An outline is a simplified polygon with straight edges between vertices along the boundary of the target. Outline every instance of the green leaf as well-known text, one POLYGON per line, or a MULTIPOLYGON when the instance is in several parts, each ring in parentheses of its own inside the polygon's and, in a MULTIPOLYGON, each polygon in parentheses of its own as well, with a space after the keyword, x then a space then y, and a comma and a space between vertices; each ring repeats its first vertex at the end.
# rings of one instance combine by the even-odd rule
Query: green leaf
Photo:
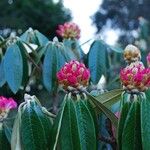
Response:
POLYGON ((96 148, 96 143, 95 128, 93 119, 86 105, 83 100, 78 100, 75 102, 71 99, 67 99, 66 105, 64 111, 61 128, 60 131, 60 135, 59 139, 60 143, 59 148, 62 150, 78 150, 82 149, 91 150, 91 149, 95 150, 96 148))
POLYGON ((65 50, 68 54, 71 59, 76 60, 81 60, 79 59, 83 58, 84 54, 80 46, 79 45, 78 40, 75 40, 65 39, 64 38, 63 43, 65 47, 65 50))
POLYGON ((65 105, 63 116, 60 130, 59 143, 59 148, 62 150, 73 150, 78 149, 80 150, 81 148, 79 136, 78 132, 79 133, 77 125, 77 120, 76 116, 74 103, 70 100, 67 100, 66 103, 66 107, 65 105))
POLYGON ((59 140, 60 131, 62 124, 62 122, 64 111, 66 104, 66 95, 61 106, 61 108, 54 122, 52 129, 52 137, 50 145, 50 149, 56 150, 57 145, 59 140))
POLYGON ((78 125, 79 134, 81 146, 82 147, 81 149, 91 150, 91 149, 95 150, 96 148, 96 140, 95 129, 94 122, 92 116, 89 111, 88 108, 83 101, 85 100, 77 100, 75 103, 76 108, 76 112, 78 125))
POLYGON ((37 30, 35 30, 34 33, 37 38, 39 42, 40 46, 45 46, 49 40, 47 40, 49 39, 37 30))
POLYGON ((6 80, 10 88, 13 92, 14 93, 16 93, 19 89, 21 85, 23 76, 23 61, 20 49, 19 48, 16 44, 12 44, 14 45, 9 46, 5 54, 4 61, 4 72, 6 80))
POLYGON ((2 87, 5 83, 6 81, 4 71, 4 57, 0 63, 0 87, 2 87))
POLYGON ((143 150, 146 150, 150 148, 150 142, 147 141, 150 141, 150 101, 148 99, 142 98, 141 101, 141 130, 142 142, 142 146, 143 150))
POLYGON ((123 131, 126 118, 130 108, 131 104, 131 102, 126 102, 123 107, 121 111, 120 120, 119 118, 118 132, 117 140, 118 142, 118 148, 121 150, 122 142, 122 135, 123 131))
POLYGON ((59 43, 50 43, 45 47, 46 49, 46 51, 43 64, 43 82, 46 88, 49 92, 55 89, 56 86, 57 88, 57 82, 56 75, 57 73, 60 69, 65 63, 66 62, 67 62, 69 58, 67 56, 64 50, 64 47, 59 43))
POLYGON ((11 141, 11 138, 12 130, 11 126, 7 124, 9 123, 5 122, 3 123, 5 134, 10 144, 11 141))
MULTIPOLYGON (((48 135, 46 134, 50 134, 50 132, 49 130, 45 131, 45 122, 47 125, 47 120, 45 120, 45 118, 44 114, 42 114, 40 110, 36 110, 39 109, 40 109, 37 105, 32 103, 32 105, 28 102, 24 107, 24 110, 21 115, 21 136, 23 148, 26 150, 35 150, 39 149, 40 150, 44 150, 48 149, 48 135), (34 105, 36 105, 37 106, 32 106, 34 105), (36 107, 38 108, 35 108, 36 107)), ((46 129, 48 129, 47 126, 46 124, 46 129)))
POLYGON ((43 65, 43 81, 44 85, 49 92, 56 86, 56 74, 57 66, 56 62, 57 64, 56 59, 56 51, 53 44, 52 45, 51 43, 47 45, 46 50, 47 48, 45 55, 43 65))
POLYGON ((90 50, 88 54, 88 66, 91 72, 91 79, 94 84, 97 84, 99 81, 102 75, 106 75, 106 70, 109 68, 106 68, 106 56, 107 46, 104 42, 100 40, 97 40, 93 42, 91 46, 90 50))
POLYGON ((150 102, 150 89, 149 89, 145 92, 147 100, 150 102))
POLYGON ((22 104, 25 104, 24 103, 20 104, 20 105, 18 109, 18 113, 15 119, 15 121, 13 127, 11 139, 11 150, 22 150, 21 135, 20 129, 21 123, 21 112, 23 111, 22 108, 22 104))
POLYGON ((109 48, 113 51, 119 53, 123 53, 123 49, 121 48, 108 45, 109 48))
POLYGON ((40 119, 41 123, 43 124, 43 128, 45 133, 45 137, 47 141, 47 147, 49 147, 49 141, 51 141, 51 134, 52 122, 51 118, 50 118, 46 115, 44 114, 41 108, 41 107, 36 104, 32 104, 31 107, 33 107, 33 108, 37 114, 40 119))
POLYGON ((116 129, 117 129, 118 124, 118 120, 116 116, 106 107, 105 106, 105 105, 98 100, 96 100, 98 99, 94 97, 87 92, 86 94, 88 95, 89 100, 91 100, 99 111, 102 111, 106 116, 107 117, 109 118, 116 129))
POLYGON ((141 127, 140 123, 141 125, 140 114, 140 105, 138 101, 139 100, 134 100, 134 102, 132 102, 132 104, 126 118, 124 125, 124 127, 122 135, 122 150, 135 150, 139 149, 140 150, 142 149, 141 138, 141 127))
POLYGON ((5 134, 5 133, 2 122, 0 122, 0 149, 5 150, 11 150, 10 147, 10 143, 9 143, 7 138, 5 134))
POLYGON ((123 91, 123 89, 114 89, 116 90, 112 90, 99 95, 99 96, 96 97, 96 99, 102 103, 107 107, 110 107, 121 99, 121 95, 123 91))
POLYGON ((35 44, 40 45, 40 44, 36 36, 35 35, 34 30, 31 28, 28 29, 28 30, 23 33, 20 37, 21 41, 28 43, 32 43, 35 44))
POLYGON ((25 86, 26 86, 27 83, 29 78, 28 75, 29 72, 27 59, 26 52, 26 50, 22 42, 21 41, 17 41, 17 44, 20 50, 22 56, 23 64, 23 72, 22 85, 25 86))

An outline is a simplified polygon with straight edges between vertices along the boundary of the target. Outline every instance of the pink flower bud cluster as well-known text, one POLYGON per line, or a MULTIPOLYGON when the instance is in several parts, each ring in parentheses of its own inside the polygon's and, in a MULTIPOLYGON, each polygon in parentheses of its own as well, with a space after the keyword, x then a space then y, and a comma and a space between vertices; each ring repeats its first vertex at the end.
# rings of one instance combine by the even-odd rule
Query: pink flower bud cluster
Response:
POLYGON ((0 96, 0 121, 1 119, 6 117, 8 112, 9 112, 10 109, 13 109, 17 107, 17 103, 11 98, 8 98, 8 99, 2 96, 0 96))
POLYGON ((147 64, 149 68, 150 66, 150 53, 149 53, 146 58, 147 60, 147 64))
POLYGON ((136 62, 138 63, 132 63, 128 66, 126 68, 122 69, 120 73, 120 77, 121 81, 124 86, 124 88, 130 91, 137 91, 142 92, 149 88, 150 86, 150 68, 145 68, 143 64, 140 62, 136 62))
POLYGON ((60 25, 58 26, 58 30, 56 30, 56 33, 60 36, 66 39, 72 38, 71 39, 73 38, 78 39, 80 38, 80 32, 81 32, 78 26, 74 23, 64 23, 64 25, 60 25))
POLYGON ((90 76, 90 72, 89 69, 87 69, 83 63, 79 63, 78 61, 73 60, 71 61, 70 62, 65 64, 61 70, 57 73, 58 82, 65 90, 69 87, 78 88, 82 86, 85 87, 88 85, 89 80, 90 76))

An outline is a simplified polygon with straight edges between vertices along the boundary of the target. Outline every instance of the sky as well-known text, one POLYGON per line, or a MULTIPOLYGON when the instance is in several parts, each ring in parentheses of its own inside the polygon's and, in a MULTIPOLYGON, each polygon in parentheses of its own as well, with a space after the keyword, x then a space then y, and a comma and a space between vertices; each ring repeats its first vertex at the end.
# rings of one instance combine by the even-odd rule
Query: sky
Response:
MULTIPOLYGON (((81 33, 80 44, 81 44, 89 40, 89 39, 93 39, 95 38, 96 28, 92 23, 92 21, 91 16, 97 11, 99 7, 102 2, 102 0, 68 0, 64 0, 64 5, 65 7, 70 9, 72 13, 73 21, 74 22, 79 25, 80 29, 81 29, 81 33)), ((112 45, 116 42, 117 38, 117 37, 114 31, 110 29, 108 30, 107 28, 107 31, 100 37, 103 39, 105 39, 108 44, 112 45)), ((85 53, 87 53, 89 49, 90 45, 92 41, 85 44, 82 47, 85 53)))

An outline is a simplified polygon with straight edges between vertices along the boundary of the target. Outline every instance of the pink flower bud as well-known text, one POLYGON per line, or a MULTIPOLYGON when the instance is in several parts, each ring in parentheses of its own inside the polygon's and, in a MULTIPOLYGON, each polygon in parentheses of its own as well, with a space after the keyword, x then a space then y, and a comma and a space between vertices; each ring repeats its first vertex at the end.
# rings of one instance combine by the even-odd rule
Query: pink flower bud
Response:
POLYGON ((80 86, 86 87, 88 84, 90 76, 90 72, 89 69, 87 69, 83 63, 79 63, 78 61, 73 60, 71 61, 70 62, 65 64, 57 74, 58 82, 64 89, 67 89, 69 85, 70 86, 76 88, 78 88, 80 86))
POLYGON ((13 109, 17 107, 17 104, 12 98, 8 98, 8 99, 2 96, 0 96, 0 120, 7 117, 7 113, 8 113, 10 109, 13 109))
POLYGON ((80 37, 80 30, 78 26, 74 23, 65 23, 64 25, 60 25, 58 26, 58 30, 56 30, 56 33, 60 36, 67 39, 72 38, 74 38, 79 39, 80 37))
POLYGON ((140 62, 135 62, 137 63, 132 63, 128 66, 126 68, 122 69, 120 73, 120 77, 121 81, 124 86, 124 88, 130 91, 135 90, 137 90, 141 92, 146 90, 150 85, 149 86, 150 80, 150 68, 145 68, 143 64, 140 62))

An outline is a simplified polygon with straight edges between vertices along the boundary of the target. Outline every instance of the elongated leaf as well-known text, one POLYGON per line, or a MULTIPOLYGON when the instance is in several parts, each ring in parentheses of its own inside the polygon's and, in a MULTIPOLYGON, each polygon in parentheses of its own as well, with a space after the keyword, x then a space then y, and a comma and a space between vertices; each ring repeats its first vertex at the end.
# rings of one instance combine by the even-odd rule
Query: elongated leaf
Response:
POLYGON ((40 46, 45 46, 48 41, 49 41, 48 38, 38 31, 36 30, 35 29, 34 33, 37 38, 39 42, 40 46))
POLYGON ((116 90, 112 90, 99 95, 99 96, 96 97, 96 99, 102 103, 107 107, 110 107, 111 106, 121 99, 121 95, 123 91, 123 89, 114 89, 116 90))
POLYGON ((140 118, 140 105, 138 101, 136 99, 132 104, 126 118, 123 131, 122 138, 122 150, 135 150, 139 149, 140 150, 142 149, 141 138, 141 130, 140 121, 141 123, 140 118))
POLYGON ((41 106, 37 106, 39 105, 33 103, 31 106, 32 108, 33 106, 33 108, 37 114, 40 119, 41 123, 42 123, 45 134, 46 142, 47 147, 49 147, 49 143, 51 140, 51 134, 52 122, 51 118, 50 118, 46 115, 45 115, 40 107, 41 106))
POLYGON ((107 117, 109 118, 116 129, 117 129, 118 124, 118 120, 116 116, 106 107, 105 106, 104 104, 103 104, 98 100, 94 97, 88 93, 87 94, 90 100, 94 103, 97 108, 98 109, 103 112, 106 116, 107 117))
POLYGON ((124 127, 124 124, 128 113, 131 105, 131 102, 126 102, 123 107, 121 111, 121 115, 119 120, 118 131, 117 142, 118 140, 118 148, 121 150, 122 144, 122 135, 124 127))
MULTIPOLYGON (((27 103, 25 107, 24 112, 22 112, 21 119, 21 136, 23 148, 27 150, 38 150, 36 149, 44 150, 48 149, 48 144, 47 140, 48 137, 46 132, 48 132, 50 135, 50 131, 45 131, 45 123, 44 114, 42 114, 37 109, 41 109, 39 108, 34 109, 36 108, 33 108, 37 106, 35 106, 33 107, 30 103, 27 103)), ((37 104, 32 104, 35 105, 36 105, 37 104)))
POLYGON ((150 101, 146 99, 142 98, 144 99, 141 99, 141 130, 142 142, 142 146, 143 150, 146 150, 150 148, 150 142, 146 142, 149 141, 150 141, 150 101))
POLYGON ((97 84, 99 82, 100 78, 103 75, 101 74, 106 75, 106 56, 107 46, 104 42, 100 40, 95 40, 97 41, 94 41, 92 45, 88 54, 88 66, 91 72, 91 79, 94 84, 97 84))
POLYGON ((10 143, 9 143, 7 138, 5 134, 4 127, 3 129, 3 125, 0 121, 0 149, 3 150, 11 150, 10 147, 10 143))
POLYGON ((78 126, 79 131, 80 141, 82 148, 83 149, 91 150, 91 149, 95 150, 96 148, 96 141, 95 128, 93 119, 90 113, 90 112, 87 107, 84 103, 83 100, 80 100, 76 102, 76 111, 78 126))
POLYGON ((64 47, 59 43, 49 43, 45 48, 47 49, 45 55, 43 66, 43 82, 47 90, 50 91, 54 90, 57 86, 56 74, 65 63, 66 62, 69 60, 69 57, 67 56, 65 50, 64 52, 64 47))
POLYGON ((76 116, 74 103, 70 100, 67 100, 66 105, 64 109, 64 112, 62 121, 62 125, 60 130, 59 143, 60 145, 59 146, 61 150, 73 150, 78 149, 80 150, 81 148, 79 136, 78 132, 79 133, 77 124, 77 120, 76 116))
POLYGON ((66 104, 66 95, 65 97, 60 110, 56 118, 52 128, 52 137, 50 145, 50 149, 56 150, 57 147, 60 134, 60 130, 62 125, 62 122, 64 111, 66 104))
POLYGON ((145 92, 147 100, 150 102, 150 89, 149 89, 145 92))
POLYGON ((5 83, 6 81, 4 71, 4 57, 0 63, 0 87, 2 87, 5 83))
POLYGON ((77 40, 74 40, 66 39, 62 41, 64 42, 63 43, 65 47, 65 50, 68 54, 71 59, 75 60, 79 60, 83 57, 83 53, 82 50, 79 45, 77 40))
POLYGON ((22 56, 23 64, 23 77, 22 84, 24 87, 27 83, 29 78, 28 75, 29 71, 27 59, 26 52, 26 50, 22 42, 21 41, 17 41, 17 44, 20 50, 22 56))
POLYGON ((10 88, 13 92, 14 93, 16 93, 19 89, 21 85, 22 81, 23 73, 23 61, 21 53, 19 48, 16 44, 12 44, 14 45, 9 46, 5 54, 4 63, 4 72, 6 80, 7 81, 10 88))
POLYGON ((56 71, 57 67, 56 56, 56 52, 54 48, 54 45, 53 44, 49 44, 46 48, 47 49, 45 55, 43 66, 43 82, 47 90, 50 91, 56 86, 56 71))
POLYGON ((40 44, 36 36, 35 35, 34 30, 31 28, 28 29, 28 30, 23 33, 20 37, 21 41, 23 41, 27 43, 33 43, 39 45, 40 45, 40 44))
POLYGON ((8 122, 4 122, 3 125, 5 133, 6 136, 10 144, 11 141, 11 138, 12 130, 11 126, 6 123, 8 122))

